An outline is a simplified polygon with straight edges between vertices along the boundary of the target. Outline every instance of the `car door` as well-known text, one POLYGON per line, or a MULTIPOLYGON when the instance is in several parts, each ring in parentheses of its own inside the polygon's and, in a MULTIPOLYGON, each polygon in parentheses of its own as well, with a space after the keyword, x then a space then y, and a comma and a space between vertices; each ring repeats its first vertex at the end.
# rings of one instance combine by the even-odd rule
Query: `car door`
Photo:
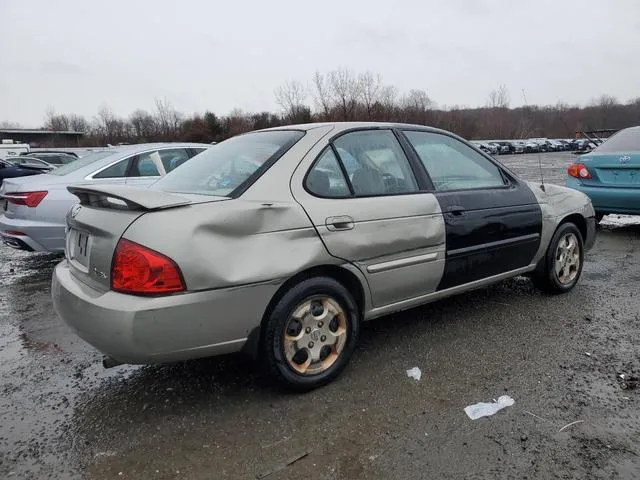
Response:
POLYGON ((374 306, 388 305, 435 291, 441 278, 444 266, 444 224, 437 199, 432 193, 427 193, 426 176, 415 173, 417 166, 409 161, 395 133, 390 129, 370 129, 345 132, 333 139, 329 144, 318 145, 311 150, 292 178, 292 190, 297 201, 303 206, 330 254, 357 266, 367 278, 374 306))
POLYGON ((126 184, 136 186, 147 186, 154 182, 159 178, 188 160, 193 155, 185 148, 171 148, 167 149, 161 149, 142 153, 133 158, 128 172, 126 178, 126 184))
POLYGON ((446 260, 444 274, 438 288, 440 290, 508 272, 530 265, 539 247, 542 228, 542 213, 535 196, 526 183, 522 182, 487 157, 457 138, 441 133, 404 130, 403 133, 415 151, 434 185, 434 192, 442 210, 446 227, 446 260))

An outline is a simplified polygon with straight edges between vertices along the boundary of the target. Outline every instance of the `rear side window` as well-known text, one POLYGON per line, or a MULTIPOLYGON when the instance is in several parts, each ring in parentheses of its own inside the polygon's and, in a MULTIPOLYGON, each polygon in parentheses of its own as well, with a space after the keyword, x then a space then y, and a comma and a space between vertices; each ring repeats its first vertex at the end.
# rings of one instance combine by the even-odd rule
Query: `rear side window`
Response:
POLYGON ((155 177, 161 175, 158 169, 158 163, 162 161, 158 152, 151 152, 149 153, 142 154, 136 158, 133 168, 129 176, 136 177, 155 177))
POLYGON ((501 187, 505 185, 505 181, 498 167, 479 153, 460 141, 449 136, 429 132, 405 131, 405 135, 416 151, 425 168, 429 174, 436 189, 442 191, 501 187))
POLYGON ((233 197, 240 194, 288 150, 304 136, 304 132, 295 130, 273 130, 245 134, 224 141, 194 157, 188 163, 188 168, 177 168, 153 184, 151 188, 170 192, 233 197))
POLYGON ((166 150, 160 150, 159 152, 160 158, 166 173, 170 172, 188 160, 189 160, 190 156, 186 149, 170 149, 166 150))
POLYGON ((93 178, 118 178, 125 177, 129 166, 130 161, 128 158, 127 160, 123 160, 101 171, 93 176, 93 178))
POLYGON ((417 183, 410 165, 399 143, 392 131, 388 130, 365 130, 348 133, 335 140, 334 144, 347 173, 354 192, 356 196, 393 195, 393 194, 414 192, 418 190, 417 183))
POLYGON ((331 147, 327 147, 312 167, 307 176, 305 185, 308 191, 313 194, 320 197, 338 198, 351 196, 351 194, 345 178, 338 161, 331 147))

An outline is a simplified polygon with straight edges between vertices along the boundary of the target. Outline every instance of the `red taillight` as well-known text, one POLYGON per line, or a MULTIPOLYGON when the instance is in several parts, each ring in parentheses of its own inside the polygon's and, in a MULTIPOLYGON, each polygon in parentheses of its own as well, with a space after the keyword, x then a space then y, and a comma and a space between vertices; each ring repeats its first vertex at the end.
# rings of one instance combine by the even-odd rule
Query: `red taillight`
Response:
POLYGON ((568 168, 568 174, 573 177, 581 179, 589 179, 593 177, 585 165, 580 163, 572 163, 568 168))
POLYGON ((21 205, 33 208, 38 206, 48 193, 47 191, 37 191, 35 192, 25 192, 5 193, 4 198, 10 203, 17 205, 21 205))
POLYGON ((121 239, 117 245, 112 265, 111 288, 115 291, 125 293, 150 295, 171 293, 184 291, 185 287, 179 267, 169 258, 157 252, 125 239, 121 239))

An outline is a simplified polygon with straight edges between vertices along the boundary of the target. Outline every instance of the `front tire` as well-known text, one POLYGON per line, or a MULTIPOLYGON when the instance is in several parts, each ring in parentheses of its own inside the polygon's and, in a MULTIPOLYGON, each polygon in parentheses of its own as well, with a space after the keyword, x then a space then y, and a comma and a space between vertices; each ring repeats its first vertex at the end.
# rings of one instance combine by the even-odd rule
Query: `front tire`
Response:
POLYGON ((555 294, 568 292, 575 286, 581 275, 584 257, 583 238, 578 228, 572 223, 565 223, 560 225, 552 238, 546 253, 532 277, 535 286, 543 291, 555 294))
POLYGON ((294 286, 281 297, 267 320, 262 341, 262 349, 269 373, 289 388, 299 391, 308 391, 324 385, 336 378, 346 366, 355 348, 359 331, 359 313, 357 305, 349 291, 340 283, 330 277, 317 277, 305 280, 294 286))

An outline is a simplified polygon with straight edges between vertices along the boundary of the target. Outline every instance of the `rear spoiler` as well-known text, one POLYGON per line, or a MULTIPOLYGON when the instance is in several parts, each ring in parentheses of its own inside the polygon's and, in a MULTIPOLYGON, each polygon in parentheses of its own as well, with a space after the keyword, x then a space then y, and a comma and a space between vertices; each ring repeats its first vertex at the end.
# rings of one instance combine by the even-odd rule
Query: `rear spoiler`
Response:
POLYGON ((66 189, 79 198, 81 205, 91 206, 95 207, 151 211, 176 207, 186 205, 191 203, 190 199, 170 193, 143 188, 139 188, 122 186, 100 185, 94 186, 80 186, 70 186, 66 189))

